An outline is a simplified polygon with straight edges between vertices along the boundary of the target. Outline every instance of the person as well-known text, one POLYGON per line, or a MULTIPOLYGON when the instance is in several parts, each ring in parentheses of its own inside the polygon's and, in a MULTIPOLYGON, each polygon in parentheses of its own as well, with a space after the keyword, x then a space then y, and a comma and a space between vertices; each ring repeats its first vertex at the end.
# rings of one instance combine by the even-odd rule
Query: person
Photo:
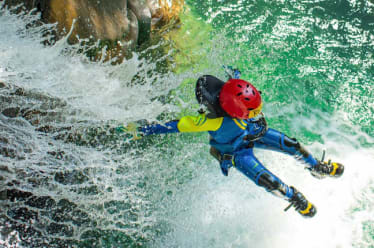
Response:
POLYGON ((336 178, 343 174, 345 168, 342 164, 329 161, 325 162, 323 157, 320 161, 313 157, 295 138, 291 138, 283 133, 268 127, 262 110, 263 104, 260 92, 250 83, 239 78, 241 73, 236 68, 226 83, 212 75, 204 75, 197 80, 196 87, 196 98, 200 105, 206 108, 206 112, 200 108, 198 116, 185 116, 178 120, 173 120, 161 125, 156 123, 137 126, 137 125, 120 126, 116 129, 121 132, 131 132, 135 138, 149 135, 182 132, 200 132, 207 131, 210 135, 210 154, 219 161, 221 170, 224 176, 228 176, 229 169, 233 167, 240 171, 257 185, 264 188, 269 192, 287 200, 289 204, 285 211, 292 207, 300 214, 305 217, 313 217, 317 211, 316 207, 298 190, 294 187, 286 184, 270 171, 255 157, 253 150, 258 148, 276 151, 291 155, 305 163, 312 175, 319 178, 330 177, 336 178))

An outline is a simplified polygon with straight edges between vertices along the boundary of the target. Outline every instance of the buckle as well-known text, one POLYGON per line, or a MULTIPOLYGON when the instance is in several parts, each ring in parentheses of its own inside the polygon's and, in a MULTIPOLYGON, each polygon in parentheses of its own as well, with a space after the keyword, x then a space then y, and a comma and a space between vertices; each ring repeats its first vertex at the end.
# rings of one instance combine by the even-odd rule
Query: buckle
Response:
POLYGON ((233 156, 233 155, 228 154, 224 154, 222 157, 222 160, 232 160, 233 156))

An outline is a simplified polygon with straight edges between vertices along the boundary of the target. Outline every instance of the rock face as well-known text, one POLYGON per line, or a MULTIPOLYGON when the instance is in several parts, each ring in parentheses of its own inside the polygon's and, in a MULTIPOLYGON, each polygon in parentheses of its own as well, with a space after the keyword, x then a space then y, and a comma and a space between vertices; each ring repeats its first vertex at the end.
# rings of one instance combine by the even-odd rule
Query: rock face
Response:
POLYGON ((58 39, 70 32, 69 43, 78 43, 78 38, 90 39, 94 41, 99 40, 112 42, 112 48, 125 51, 127 49, 143 43, 150 39, 151 29, 157 25, 164 25, 172 20, 175 21, 185 0, 175 0, 171 1, 161 0, 32 0, 5 0, 5 5, 12 6, 23 3, 25 8, 29 10, 36 8, 41 14, 42 21, 48 23, 57 23, 58 32, 55 37, 58 39), (121 44, 119 49, 116 43, 121 44))
MULTIPOLYGON (((113 40, 120 39, 123 33, 131 33, 131 27, 130 23, 132 11, 127 9, 127 0, 96 1, 88 0, 49 0, 48 7, 43 11, 46 11, 45 15, 46 21, 51 23, 58 22, 58 30, 70 29, 74 21, 76 22, 71 37, 70 35, 71 42, 75 42, 76 34, 83 38, 90 38, 91 35, 94 39, 113 40)), ((137 36, 129 38, 135 42, 137 41, 137 36)), ((137 25, 133 25, 135 28, 137 25)))

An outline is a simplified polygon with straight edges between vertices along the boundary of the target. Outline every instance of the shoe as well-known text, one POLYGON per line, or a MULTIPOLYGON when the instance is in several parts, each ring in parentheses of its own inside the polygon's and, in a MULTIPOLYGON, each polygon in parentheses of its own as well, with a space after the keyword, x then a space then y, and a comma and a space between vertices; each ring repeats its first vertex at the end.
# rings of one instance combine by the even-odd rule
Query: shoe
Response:
POLYGON ((319 160, 317 165, 312 168, 308 168, 311 172, 312 176, 321 179, 327 176, 334 177, 340 177, 344 172, 344 167, 341 163, 331 162, 331 160, 328 160, 328 162, 324 162, 325 153, 325 149, 322 154, 322 158, 320 161, 319 160))
POLYGON ((291 186, 292 189, 294 193, 292 198, 290 200, 289 198, 290 205, 283 211, 287 211, 290 207, 294 207, 296 211, 304 217, 310 218, 314 216, 317 212, 317 210, 315 206, 310 202, 306 199, 304 195, 293 187, 291 186))
POLYGON ((327 160, 329 161, 327 162, 318 161, 318 164, 314 167, 310 169, 312 175, 315 177, 320 179, 325 177, 327 176, 336 178, 341 176, 344 172, 344 167, 342 164, 334 162, 331 162, 331 160, 327 160))

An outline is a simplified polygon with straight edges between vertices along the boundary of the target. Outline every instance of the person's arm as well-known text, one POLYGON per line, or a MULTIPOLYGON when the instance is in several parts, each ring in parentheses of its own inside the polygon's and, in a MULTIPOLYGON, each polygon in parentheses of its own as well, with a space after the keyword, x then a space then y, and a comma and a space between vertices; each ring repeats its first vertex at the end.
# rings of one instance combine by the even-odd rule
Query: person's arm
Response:
POLYGON ((185 132, 194 132, 211 131, 215 131, 219 129, 223 121, 223 117, 211 119, 206 117, 205 114, 200 114, 197 116, 185 116, 178 120, 171 121, 164 124, 163 125, 159 124, 152 124, 139 127, 138 130, 145 135, 158 134, 170 133, 185 132))

